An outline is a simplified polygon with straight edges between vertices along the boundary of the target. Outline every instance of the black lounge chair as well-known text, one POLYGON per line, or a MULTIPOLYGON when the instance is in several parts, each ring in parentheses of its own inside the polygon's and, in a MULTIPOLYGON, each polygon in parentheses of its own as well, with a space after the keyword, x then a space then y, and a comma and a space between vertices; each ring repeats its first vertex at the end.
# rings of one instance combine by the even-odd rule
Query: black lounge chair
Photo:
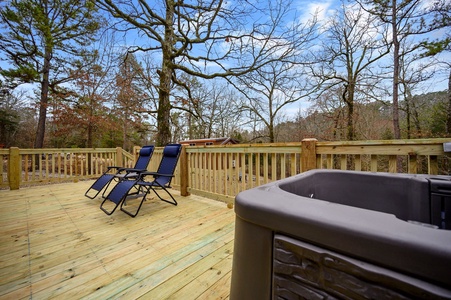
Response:
POLYGON ((100 206, 101 210, 105 212, 107 215, 111 215, 120 204, 120 210, 133 217, 137 215, 143 203, 146 199, 147 194, 152 190, 157 195, 159 199, 177 206, 177 202, 168 190, 171 186, 170 185, 171 181, 174 176, 174 172, 183 146, 179 144, 167 144, 163 150, 163 156, 157 171, 155 172, 141 172, 136 180, 130 180, 120 181, 105 198, 100 206), (142 196, 141 201, 137 209, 134 213, 127 211, 124 207, 131 199, 132 194, 136 199, 142 196), (157 190, 164 190, 170 197, 170 199, 166 199, 161 197, 157 190), (113 202, 115 206, 109 210, 104 206, 107 201, 113 202), (146 177, 153 176, 153 181, 146 181, 146 177), (132 188, 135 190, 131 192, 132 188))
POLYGON ((154 146, 144 146, 140 149, 138 160, 133 168, 126 168, 114 166, 110 166, 92 185, 86 192, 85 196, 93 200, 102 190, 106 191, 109 185, 113 180, 120 181, 124 179, 136 179, 141 172, 146 171, 154 150, 154 146), (97 192, 91 192, 91 190, 95 191, 97 192))

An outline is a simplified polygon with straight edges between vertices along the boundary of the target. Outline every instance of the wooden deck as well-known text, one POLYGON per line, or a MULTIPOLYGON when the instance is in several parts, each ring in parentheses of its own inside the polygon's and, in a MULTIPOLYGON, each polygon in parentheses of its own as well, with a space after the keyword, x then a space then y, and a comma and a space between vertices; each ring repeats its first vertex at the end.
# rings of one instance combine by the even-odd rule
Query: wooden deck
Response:
POLYGON ((156 199, 146 201, 137 217, 133 219, 119 210, 109 217, 99 209, 100 199, 90 200, 83 195, 93 181, 47 185, 15 190, 0 190, 0 299, 119 299, 227 299, 229 295, 234 235, 234 212, 223 203, 195 196, 181 197, 177 191, 173 191, 180 205, 174 206, 156 199))

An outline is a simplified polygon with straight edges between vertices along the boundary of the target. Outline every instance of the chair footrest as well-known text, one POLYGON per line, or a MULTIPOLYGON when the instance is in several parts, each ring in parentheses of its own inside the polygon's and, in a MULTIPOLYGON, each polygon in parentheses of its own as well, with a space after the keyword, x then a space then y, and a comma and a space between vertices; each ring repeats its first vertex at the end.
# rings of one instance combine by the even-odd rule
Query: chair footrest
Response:
POLYGON ((139 198, 141 198, 145 196, 147 194, 145 193, 134 193, 132 194, 128 194, 126 200, 134 199, 139 198))

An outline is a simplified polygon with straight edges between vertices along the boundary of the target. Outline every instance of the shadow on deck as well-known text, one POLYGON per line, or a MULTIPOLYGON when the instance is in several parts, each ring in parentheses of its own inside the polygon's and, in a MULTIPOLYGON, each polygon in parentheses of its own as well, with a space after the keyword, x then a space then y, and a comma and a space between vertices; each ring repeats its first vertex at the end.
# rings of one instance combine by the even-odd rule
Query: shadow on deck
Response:
POLYGON ((227 299, 229 295, 234 235, 234 212, 223 203, 195 196, 181 197, 177 191, 172 191, 180 205, 174 206, 156 199, 146 200, 137 218, 132 218, 119 210, 109 217, 99 209, 100 199, 91 200, 83 196, 92 181, 46 185, 11 191, 0 190, 1 213, 0 217, 0 299, 47 299, 51 298, 70 299, 79 298, 94 299, 116 298, 131 299, 141 298, 148 299, 227 299))

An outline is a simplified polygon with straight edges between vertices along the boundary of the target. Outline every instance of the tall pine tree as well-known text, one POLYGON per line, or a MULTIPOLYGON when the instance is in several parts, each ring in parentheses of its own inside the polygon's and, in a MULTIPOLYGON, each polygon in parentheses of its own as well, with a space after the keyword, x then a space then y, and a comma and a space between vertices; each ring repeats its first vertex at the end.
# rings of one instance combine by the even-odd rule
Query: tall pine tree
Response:
POLYGON ((4 2, 0 8, 0 19, 3 25, 0 35, 0 52, 9 64, 11 68, 0 70, 0 74, 13 80, 18 84, 25 83, 37 83, 40 88, 40 96, 38 101, 39 111, 39 117, 34 148, 42 148, 44 144, 45 128, 47 113, 51 92, 56 91, 60 85, 71 79, 68 71, 71 65, 87 63, 89 54, 86 48, 92 41, 94 35, 100 25, 94 1, 90 0, 73 1, 69 0, 12 0, 4 2))

